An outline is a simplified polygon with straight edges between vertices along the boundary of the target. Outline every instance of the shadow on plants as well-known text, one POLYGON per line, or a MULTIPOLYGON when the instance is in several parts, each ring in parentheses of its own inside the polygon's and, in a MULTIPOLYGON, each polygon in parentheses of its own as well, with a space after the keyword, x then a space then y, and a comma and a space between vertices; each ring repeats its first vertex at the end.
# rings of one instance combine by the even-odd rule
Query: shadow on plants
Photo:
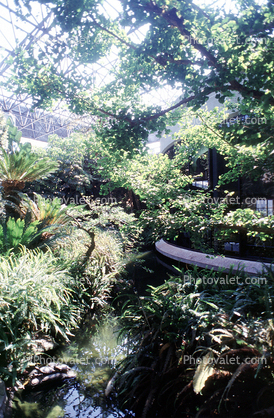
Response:
MULTIPOLYGON (((222 285, 208 286, 200 279, 203 272, 191 272, 197 279, 195 283, 184 281, 184 276, 172 278, 160 287, 150 287, 150 295, 141 297, 131 295, 123 306, 121 320, 121 336, 128 336, 129 354, 118 366, 115 381, 118 396, 123 406, 135 412, 138 417, 170 417, 193 416, 205 417, 213 415, 225 417, 259 416, 261 410, 272 406, 269 402, 270 389, 268 384, 273 385, 273 322, 268 315, 260 315, 267 307, 272 314, 273 287, 271 281, 264 286, 252 286, 222 285), (271 303, 266 302, 266 294, 271 303)), ((217 277, 217 273, 210 272, 217 277)))

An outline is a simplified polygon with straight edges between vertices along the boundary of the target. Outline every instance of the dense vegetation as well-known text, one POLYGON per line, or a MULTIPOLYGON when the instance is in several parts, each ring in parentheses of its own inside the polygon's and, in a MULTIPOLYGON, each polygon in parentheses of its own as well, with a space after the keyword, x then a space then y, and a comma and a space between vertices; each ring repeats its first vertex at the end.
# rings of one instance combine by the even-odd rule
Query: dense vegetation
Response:
MULTIPOLYGON (((166 155, 149 155, 144 152, 129 160, 127 152, 111 153, 91 136, 84 141, 81 133, 59 142, 58 138, 52 138, 46 151, 35 152, 26 146, 18 150, 15 143, 4 155, 6 161, 15 161, 12 153, 28 153, 28 161, 36 160, 43 169, 22 188, 17 186, 22 164, 25 171, 26 162, 19 158, 16 165, 7 164, 5 169, 10 182, 9 193, 4 193, 0 234, 1 254, 0 266, 1 282, 1 374, 8 382, 15 383, 18 375, 28 366, 27 359, 35 348, 35 340, 47 335, 55 342, 67 342, 86 316, 107 308, 112 286, 119 279, 129 253, 162 237, 173 237, 186 227, 191 232, 193 241, 198 248, 204 248, 207 229, 222 223, 232 228, 243 225, 259 239, 257 226, 263 240, 270 234, 273 217, 265 217, 250 209, 227 210, 228 202, 206 203, 210 196, 208 192, 187 189, 195 178, 186 162, 191 153, 194 163, 204 137, 211 141, 206 123, 187 131, 193 134, 192 149, 182 141, 172 160, 166 155), (139 208, 135 208, 127 201, 114 198, 122 188, 138 194, 139 208), (89 179, 95 174, 100 198, 93 198, 91 180, 83 190, 80 176, 84 174, 89 179), (70 170, 70 176, 63 178, 65 166, 70 170), (43 161, 47 161, 49 172, 47 179, 43 161), (57 185, 62 182, 63 188, 52 187, 54 180, 57 185), (73 144, 79 152, 75 154, 73 144), (111 196, 111 203, 106 199, 111 196)), ((115 299, 116 312, 121 312, 121 336, 128 336, 129 354, 118 366, 114 381, 121 407, 132 410, 139 416, 176 416, 214 413, 218 416, 243 416, 244 411, 250 415, 271 408, 272 389, 266 386, 272 383, 273 363, 273 274, 270 270, 262 281, 245 282, 246 275, 240 270, 237 275, 191 270, 186 272, 178 270, 179 275, 157 288, 151 288, 147 296, 121 295, 115 299)), ((10 133, 13 128, 2 119, 2 145, 14 140, 10 133)), ((244 154, 244 158, 249 159, 250 155, 244 154)))
POLYGON ((27 359, 35 352, 36 340, 48 336, 56 343, 66 342, 71 338, 73 330, 77 328, 87 315, 91 315, 100 307, 106 306, 113 284, 123 268, 125 248, 132 245, 133 234, 126 236, 124 231, 134 220, 132 215, 122 214, 116 207, 115 217, 116 223, 111 224, 112 228, 108 226, 109 220, 99 207, 85 209, 85 205, 65 204, 56 197, 47 199, 38 194, 32 194, 32 199, 23 191, 26 183, 45 177, 58 168, 58 162, 50 157, 40 156, 32 150, 30 145, 20 145, 20 136, 15 127, 1 116, 1 168, 2 188, 0 238, 1 311, 0 320, 0 348, 1 374, 10 384, 15 385, 18 372, 22 372, 28 365, 27 359))
MULTIPOLYGON (((273 414, 273 343, 273 274, 269 274, 267 283, 241 286, 229 283, 232 274, 223 275, 210 271, 195 270, 181 271, 181 276, 174 277, 157 288, 150 286, 149 295, 141 297, 130 296, 123 306, 121 320, 122 326, 121 335, 131 335, 128 343, 130 353, 119 365, 115 379, 119 394, 124 406, 135 411, 137 417, 179 417, 183 416, 200 417, 218 416, 223 417, 259 417, 273 414), (207 278, 215 279, 215 283, 209 287, 207 278)), ((239 272, 240 282, 244 283, 244 274, 239 272)))
MULTIPOLYGON (((220 122, 227 117, 230 110, 226 107, 221 110, 215 108, 212 112, 185 110, 179 121, 181 128, 174 136, 176 144, 173 159, 166 154, 150 155, 145 149, 132 156, 129 151, 109 149, 102 140, 93 133, 89 135, 73 134, 70 138, 61 140, 57 137, 51 137, 47 151, 42 152, 43 157, 59 162, 59 170, 48 177, 46 184, 41 181, 35 183, 32 189, 51 197, 59 197, 65 203, 76 201, 96 206, 96 202, 118 202, 128 211, 134 210, 137 217, 135 226, 146 245, 150 245, 160 238, 177 239, 180 234, 188 234, 193 248, 206 250, 210 252, 221 251, 223 247, 216 247, 216 242, 235 241, 239 240, 239 234, 244 232, 254 246, 259 244, 263 249, 273 245, 273 215, 265 216, 256 210, 256 204, 250 205, 264 194, 263 185, 272 185, 272 171, 273 157, 270 146, 262 146, 232 145, 216 121, 220 122), (226 172, 220 176, 215 191, 217 195, 212 198, 212 191, 193 187, 196 179, 204 175, 195 169, 197 162, 202 161, 208 171, 207 150, 214 147, 225 160, 226 172), (243 185, 241 192, 245 198, 240 199, 238 189, 231 189, 232 182, 238 182, 241 177, 243 185), (255 181, 259 182, 258 193, 250 192, 249 184, 255 181), (200 124, 192 124, 194 117, 199 117, 200 124)), ((271 251, 265 254, 271 258, 271 251)))

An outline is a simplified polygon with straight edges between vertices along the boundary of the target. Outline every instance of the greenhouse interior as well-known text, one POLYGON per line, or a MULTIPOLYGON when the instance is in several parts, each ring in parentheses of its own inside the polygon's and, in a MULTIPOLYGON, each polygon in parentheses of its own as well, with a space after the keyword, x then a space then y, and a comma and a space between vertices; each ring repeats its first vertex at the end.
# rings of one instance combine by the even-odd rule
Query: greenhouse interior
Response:
POLYGON ((213 418, 247 418, 274 417, 274 27, 274 4, 273 0, 36 0, 0 0, 0 398, 0 418, 213 418))

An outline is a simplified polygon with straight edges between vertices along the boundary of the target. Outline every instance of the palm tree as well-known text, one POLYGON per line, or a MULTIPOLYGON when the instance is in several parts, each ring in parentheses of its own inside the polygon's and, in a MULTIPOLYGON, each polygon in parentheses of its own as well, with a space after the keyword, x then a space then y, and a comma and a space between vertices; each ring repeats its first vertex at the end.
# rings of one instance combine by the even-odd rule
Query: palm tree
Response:
POLYGON ((40 157, 32 151, 30 143, 20 144, 22 134, 13 123, 12 119, 5 120, 4 116, 0 112, 0 180, 3 188, 2 192, 6 216, 11 215, 18 217, 18 213, 21 218, 23 213, 20 213, 20 204, 22 197, 20 193, 24 188, 26 182, 31 182, 46 176, 55 171, 58 167, 58 163, 53 161, 47 157, 40 157))

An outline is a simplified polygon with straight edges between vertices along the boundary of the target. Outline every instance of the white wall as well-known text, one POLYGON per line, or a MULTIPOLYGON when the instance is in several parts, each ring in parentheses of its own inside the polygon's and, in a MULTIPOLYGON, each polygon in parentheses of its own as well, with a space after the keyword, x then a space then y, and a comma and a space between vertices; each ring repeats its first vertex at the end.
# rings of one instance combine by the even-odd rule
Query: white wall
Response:
POLYGON ((22 137, 20 141, 22 143, 24 143, 29 142, 32 146, 34 148, 46 148, 47 146, 47 142, 37 140, 33 139, 27 138, 22 137))
MULTIPOLYGON (((160 140, 157 138, 155 134, 151 134, 148 139, 149 143, 149 147, 152 148, 152 143, 154 144, 153 149, 158 151, 159 152, 164 152, 168 150, 172 145, 174 143, 173 134, 179 131, 180 130, 180 126, 181 125, 177 124, 174 126, 168 128, 172 131, 169 135, 163 135, 160 139, 160 140)), ((203 105, 203 109, 207 109, 209 111, 213 110, 216 107, 222 108, 224 104, 220 104, 218 100, 216 99, 215 94, 216 93, 211 93, 208 100, 204 106, 203 105)), ((238 95, 235 95, 234 97, 230 99, 231 101, 236 102, 238 95)), ((198 120, 194 123, 200 123, 200 122, 198 120)))

